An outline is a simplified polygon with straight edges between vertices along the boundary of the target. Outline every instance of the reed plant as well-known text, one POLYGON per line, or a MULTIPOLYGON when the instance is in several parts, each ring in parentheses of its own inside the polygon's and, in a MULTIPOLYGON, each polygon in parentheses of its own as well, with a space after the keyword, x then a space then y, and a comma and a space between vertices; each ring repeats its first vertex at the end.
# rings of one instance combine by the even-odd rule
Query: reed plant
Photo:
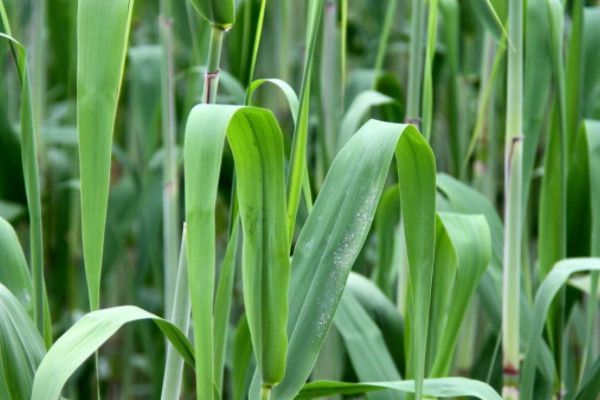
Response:
POLYGON ((320 398, 386 400, 472 397, 487 400, 597 399, 600 395, 599 289, 600 241, 600 8, 593 1, 519 0, 376 2, 364 0, 209 0, 138 2, 131 0, 0 0, 0 161, 0 400, 109 398, 275 400, 320 398))

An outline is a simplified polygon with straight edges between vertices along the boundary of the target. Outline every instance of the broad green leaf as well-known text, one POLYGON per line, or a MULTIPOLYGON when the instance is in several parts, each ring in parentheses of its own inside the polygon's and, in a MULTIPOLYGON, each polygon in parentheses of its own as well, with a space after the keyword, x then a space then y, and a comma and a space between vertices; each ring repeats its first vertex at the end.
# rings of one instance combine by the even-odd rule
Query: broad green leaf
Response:
MULTIPOLYGON (((450 213, 438 213, 438 222, 443 228, 443 233, 448 239, 450 246, 437 252, 435 264, 437 266, 438 262, 454 264, 455 275, 449 281, 444 281, 441 276, 437 276, 434 285, 434 292, 437 282, 441 283, 445 287, 451 287, 450 302, 442 303, 444 307, 441 311, 445 317, 434 326, 440 330, 439 339, 439 346, 432 349, 437 355, 430 374, 431 377, 442 377, 448 375, 459 332, 480 279, 489 264, 491 249, 490 232, 485 217, 481 215, 465 215, 450 213), (446 306, 449 311, 445 314, 446 306)), ((432 313, 434 308, 432 304, 432 313)))
POLYGON ((583 76, 583 100, 582 104, 583 110, 583 118, 589 118, 600 119, 600 101, 598 101, 597 91, 600 89, 600 74, 597 67, 597 60, 600 54, 600 7, 584 7, 583 34, 584 67, 583 76))
POLYGON ((79 2, 77 36, 78 59, 77 94, 77 114, 81 185, 81 195, 83 250, 91 310, 99 309, 100 281, 110 178, 111 148, 116 111, 124 65, 133 5, 133 0, 87 0, 79 2))
POLYGON ((90 312, 83 317, 57 340, 40 363, 35 375, 31 400, 53 400, 58 399, 64 385, 81 364, 126 323, 142 320, 153 320, 189 365, 194 366, 194 356, 192 346, 183 333, 173 324, 153 314, 134 306, 122 306, 90 312))
POLYGON ((394 258, 394 251, 396 240, 396 229, 400 219, 400 214, 399 191, 398 185, 394 185, 383 192, 383 194, 379 202, 375 218, 375 225, 377 236, 377 251, 378 255, 377 264, 372 279, 386 296, 393 299, 393 287, 394 275, 397 266, 393 264, 394 258))
POLYGON ((252 378, 251 360, 252 358, 252 345, 246 316, 243 314, 239 321, 234 333, 233 346, 232 374, 231 375, 233 390, 233 400, 244 400, 248 398, 247 394, 247 390, 250 386, 250 382, 252 378))
POLYGON ((9 397, 5 400, 30 400, 35 371, 45 354, 44 343, 31 318, 21 303, 4 285, 0 283, 0 372, 3 372, 0 376, 0 393, 5 392, 9 397))
POLYGON ((575 395, 572 397, 568 397, 569 399, 578 400, 584 400, 598 398, 600 395, 600 356, 594 363, 583 380, 575 395))
POLYGON ((533 391, 535 380, 535 376, 536 366, 543 361, 538 357, 542 341, 542 335, 545 325, 549 309, 556 295, 566 283, 571 275, 583 272, 596 271, 600 271, 600 259, 596 258, 574 258, 560 261, 555 264, 540 286, 535 297, 533 314, 530 321, 531 329, 521 376, 521 400, 529 400, 533 399, 533 391))
POLYGON ((220 271, 219 281, 215 295, 214 318, 214 363, 215 383, 220 392, 222 391, 224 367, 231 306, 233 298, 233 292, 239 236, 239 220, 237 217, 234 223, 220 271))
MULTIPOLYGON (((300 393, 296 398, 297 400, 328 396, 335 394, 358 394, 366 392, 387 389, 391 389, 409 393, 415 393, 415 381, 379 382, 351 383, 324 381, 319 381, 306 384, 300 393)), ((447 378, 427 379, 423 381, 423 394, 428 396, 441 397, 453 397, 472 396, 484 400, 500 400, 501 398, 490 386, 483 382, 460 377, 451 377, 447 378)))
POLYGON ((340 129, 337 137, 336 146, 336 153, 340 151, 356 130, 357 131, 368 112, 373 107, 393 103, 395 100, 374 90, 368 90, 358 94, 349 107, 344 115, 340 125, 340 129))
POLYGON ((375 284, 364 276, 353 272, 351 272, 348 279, 346 290, 354 295, 360 304, 377 325, 381 332, 386 345, 390 353, 401 376, 404 374, 406 361, 404 351, 404 322, 395 304, 389 299, 385 295, 375 284))
POLYGON ((2 266, 0 269, 0 283, 10 290, 28 312, 33 318, 32 287, 31 277, 27 265, 26 260, 22 250, 17 236, 11 225, 6 221, 0 217, 0 252, 2 259, 2 266))
MULTIPOLYGON (((387 348, 380 330, 357 299, 352 292, 345 290, 334 318, 334 323, 343 339, 351 361, 359 380, 363 381, 382 380, 388 381, 401 380, 400 375, 387 348)), ((376 400, 403 398, 397 393, 387 391, 368 396, 371 399, 376 400)))
MULTIPOLYGON (((446 195, 455 212, 467 214, 481 214, 485 216, 491 235, 491 244, 492 250, 490 264, 481 279, 479 286, 478 293, 483 305, 492 324, 496 329, 500 329, 502 316, 501 311, 502 269, 503 225, 501 220, 488 199, 467 185, 441 172, 437 178, 438 189, 446 195)), ((525 341, 529 337, 530 327, 529 321, 532 312, 525 295, 521 295, 521 319, 520 330, 521 340, 525 341)), ((553 358, 547 343, 543 342, 541 356, 543 360, 540 366, 545 378, 550 381, 554 374, 553 358)))
POLYGON ((186 186, 186 209, 188 236, 188 256, 197 361, 196 368, 198 387, 208 399, 212 395, 213 367, 212 309, 215 256, 215 206, 222 155, 226 136, 232 150, 236 166, 238 195, 243 232, 243 266, 244 301, 255 354, 264 385, 273 386, 283 378, 287 345, 288 291, 290 269, 286 231, 283 144, 281 131, 272 113, 267 110, 249 107, 202 105, 193 109, 187 122, 184 155, 186 186), (202 186, 196 187, 189 182, 199 182, 202 186))
POLYGON ((249 98, 251 98, 257 89, 264 85, 265 83, 269 83, 279 88, 285 96, 288 103, 293 120, 296 125, 298 117, 299 102, 298 97, 292 87, 286 82, 279 79, 260 79, 252 82, 249 88, 249 98))
MULTIPOLYGON (((590 223, 591 227, 590 236, 590 255, 594 257, 600 256, 600 122, 588 120, 581 125, 579 141, 585 143, 580 148, 585 147, 585 154, 576 154, 577 161, 582 164, 587 164, 583 169, 588 169, 581 175, 589 177, 587 183, 575 182, 584 188, 589 190, 589 201, 591 214, 590 223)), ((590 355, 594 353, 592 346, 594 325, 595 319, 596 301, 588 301, 587 324, 584 342, 583 355, 581 363, 581 375, 585 371, 590 355)), ((588 293, 598 293, 599 272, 592 272, 589 281, 588 293)))
POLYGON ((424 377, 424 363, 432 273, 433 247, 435 228, 435 164, 432 152, 426 141, 414 127, 371 120, 354 135, 334 160, 320 193, 299 237, 294 251, 290 292, 290 316, 288 329, 290 340, 284 381, 273 390, 276 398, 289 399, 296 395, 309 375, 331 323, 346 284, 347 277, 370 228, 392 158, 396 154, 400 187, 401 205, 407 233, 407 246, 413 292, 414 328, 414 360, 417 381, 424 377))

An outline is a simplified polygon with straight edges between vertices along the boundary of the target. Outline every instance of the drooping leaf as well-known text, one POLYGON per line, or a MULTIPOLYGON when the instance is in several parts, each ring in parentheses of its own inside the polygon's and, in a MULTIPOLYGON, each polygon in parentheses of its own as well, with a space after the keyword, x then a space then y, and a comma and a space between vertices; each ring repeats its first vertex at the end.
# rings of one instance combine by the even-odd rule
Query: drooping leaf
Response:
POLYGON ((35 375, 31 400, 53 400, 58 399, 64 385, 77 368, 126 323, 142 320, 153 320, 189 365, 194 366, 194 355, 192 346, 183 333, 173 324, 153 314, 134 306, 122 306, 90 312, 83 317, 57 340, 40 363, 35 375))
POLYGON ((208 399, 212 394, 213 364, 212 310, 215 255, 215 203, 224 142, 226 136, 232 150, 237 169, 237 185, 243 231, 243 276, 245 309, 251 334, 254 351, 264 384, 271 387, 282 379, 287 347, 288 288, 290 271, 286 231, 284 171, 282 134, 272 113, 267 110, 249 107, 203 105, 193 108, 187 123, 185 144, 186 208, 188 239, 188 255, 197 362, 196 368, 198 387, 208 399), (202 187, 195 187, 189 182, 202 182, 202 187))
MULTIPOLYGON (((328 396, 335 394, 358 394, 370 391, 390 389, 411 393, 415 392, 415 381, 381 382, 349 383, 325 381, 319 381, 306 384, 300 393, 296 398, 297 400, 328 396)), ((452 377, 448 378, 426 379, 423 383, 423 394, 436 397, 451 397, 472 396, 484 400, 500 400, 501 398, 490 386, 483 382, 468 379, 460 377, 452 377)))
POLYGON ((423 378, 433 255, 433 245, 435 229, 435 165, 431 149, 420 133, 410 125, 392 124, 371 120, 356 133, 336 157, 314 206, 297 241, 292 262, 292 277, 290 289, 290 320, 288 328, 290 342, 284 380, 273 391, 277 398, 289 399, 296 395, 309 375, 339 303, 351 267, 368 233, 391 161, 395 152, 398 168, 402 213, 406 215, 405 224, 413 297, 415 348, 415 368, 417 381, 423 378))
MULTIPOLYGON (((363 381, 381 380, 386 381, 401 380, 400 375, 388 350, 380 330, 370 317, 352 292, 345 290, 334 318, 334 323, 343 339, 351 361, 359 379, 363 381)), ((390 391, 367 396, 372 400, 397 399, 403 398, 401 394, 390 391)))
POLYGON ((578 273, 592 271, 600 271, 600 259, 594 258, 574 258, 560 261, 554 265, 540 286, 535 297, 533 314, 530 323, 531 327, 530 334, 527 344, 527 349, 521 377, 521 399, 526 400, 531 400, 533 397, 533 391, 535 380, 536 367, 543 362, 539 357, 540 351, 543 341, 541 337, 546 321, 550 307, 556 295, 569 279, 571 275, 578 273))

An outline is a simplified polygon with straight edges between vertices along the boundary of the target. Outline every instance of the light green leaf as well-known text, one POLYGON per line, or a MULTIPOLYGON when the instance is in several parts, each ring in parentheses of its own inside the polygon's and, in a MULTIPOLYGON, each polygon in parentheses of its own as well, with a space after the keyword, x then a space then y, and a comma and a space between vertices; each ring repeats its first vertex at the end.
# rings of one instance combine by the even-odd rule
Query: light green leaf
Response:
MULTIPOLYGON (((319 381, 306 384, 300 393, 296 398, 297 400, 308 399, 336 394, 357 394, 376 390, 391 389, 411 393, 415 392, 415 381, 381 382, 349 383, 325 381, 319 381)), ((426 379, 423 383, 423 394, 428 396, 443 397, 473 396, 482 400, 501 400, 501 398, 490 386, 483 382, 460 377, 451 377, 449 378, 426 379)))
POLYGON ((536 367, 541 361, 539 355, 540 347, 543 342, 542 335, 549 309, 556 295, 568 280, 571 275, 578 273, 592 271, 600 271, 600 259, 596 258, 574 258, 560 261, 555 264, 540 286, 536 294, 534 304, 534 310, 530 321, 531 331, 528 341, 527 350, 523 367, 521 379, 521 400, 532 400, 536 367))
POLYGON ((30 400, 32 387, 35 372, 45 353, 44 343, 31 318, 20 302, 4 285, 0 283, 0 372, 3 372, 0 376, 0 393, 5 392, 10 396, 6 400, 30 400))
POLYGON ((287 344, 288 290, 290 270, 286 230, 283 146, 282 134, 272 113, 267 110, 249 107, 202 105, 192 109, 187 123, 184 156, 186 183, 186 209, 188 236, 188 256, 197 360, 196 371, 200 398, 210 398, 213 378, 213 364, 212 311, 215 256, 215 206, 222 153, 226 136, 232 150, 236 166, 238 194, 243 232, 243 276, 245 309, 250 329, 254 351, 264 384, 271 387, 283 378, 287 344), (188 182, 202 182, 201 186, 195 187, 188 182))
POLYGON ((77 36, 78 57, 77 96, 77 113, 80 161, 83 250, 91 310, 99 309, 100 281, 110 178, 111 148, 116 111, 124 65, 133 5, 133 0, 86 0, 79 2, 77 36))
MULTIPOLYGON (((20 111, 21 133, 21 157, 29 215, 30 227, 30 232, 32 287, 34 320, 39 332, 44 334, 46 343, 50 344, 52 340, 49 317, 46 311, 47 305, 45 301, 45 290, 43 274, 43 252, 42 219, 37 146, 35 145, 37 140, 34 122, 34 114, 26 52, 24 47, 10 36, 0 33, 0 38, 6 39, 13 49, 13 54, 21 83, 21 104, 20 111)), ((10 32, 4 11, 4 7, 2 3, 2 16, 8 32, 10 32)))
POLYGON ((2 266, 0 269, 0 283, 10 290, 28 312, 33 318, 32 287, 31 277, 27 265, 26 260, 22 250, 17 236, 11 225, 0 217, 0 252, 2 259, 2 266))
MULTIPOLYGON (((352 292, 345 290, 334 318, 334 323, 343 339, 351 361, 360 381, 382 380, 389 381, 400 380, 401 377, 387 348, 380 330, 370 317, 352 292)), ((403 398, 397 393, 387 391, 368 396, 372 400, 395 399, 403 398)))
POLYGON ((274 390, 276 398, 289 399, 296 395, 309 375, 337 308, 350 270, 369 231, 394 152, 397 160, 402 211, 406 216, 407 246, 413 292, 413 304, 415 317, 414 332, 415 375, 418 381, 424 377, 424 362, 431 286, 435 224, 435 165, 431 149, 423 137, 414 127, 371 120, 352 137, 335 159, 313 208, 297 241, 292 262, 292 277, 290 289, 290 320, 288 328, 290 339, 285 378, 274 390))
POLYGON ((353 133, 357 131, 361 123, 365 118, 368 111, 373 107, 393 103, 394 99, 378 92, 373 90, 367 90, 357 95, 346 112, 340 124, 340 128, 336 143, 336 154, 345 145, 353 134, 353 133))
POLYGON ((51 348, 41 362, 35 376, 31 400, 54 400, 58 398, 65 383, 81 364, 126 323, 142 320, 153 320, 189 365, 194 366, 194 356, 192 347, 185 335, 173 324, 153 314, 134 306, 121 306, 88 313, 59 338, 51 348))
POLYGON ((491 250, 490 233, 485 217, 481 215, 465 215, 449 213, 438 213, 438 222, 443 228, 442 236, 446 236, 450 245, 441 252, 439 246, 435 263, 437 267, 438 262, 454 264, 455 275, 449 280, 445 280, 438 275, 434 284, 434 300, 436 283, 440 282, 443 287, 450 287, 451 291, 448 298, 449 302, 442 303, 443 320, 439 324, 431 323, 440 331, 436 336, 440 338, 439 346, 432 349, 437 356, 432 368, 430 377, 442 377, 447 376, 461 326, 480 279, 489 263, 491 250), (443 311, 448 310, 447 314, 443 311))

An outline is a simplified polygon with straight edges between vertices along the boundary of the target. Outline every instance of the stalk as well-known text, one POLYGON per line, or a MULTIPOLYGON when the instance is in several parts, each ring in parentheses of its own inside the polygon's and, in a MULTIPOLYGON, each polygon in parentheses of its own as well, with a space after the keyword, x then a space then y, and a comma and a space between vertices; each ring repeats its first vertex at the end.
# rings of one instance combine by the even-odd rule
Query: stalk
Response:
POLYGON ((177 272, 177 262, 179 243, 179 185, 177 171, 176 149, 175 94, 173 78, 173 41, 172 18, 172 5, 170 0, 162 0, 161 5, 161 14, 159 18, 160 38, 163 54, 161 65, 161 83, 162 97, 161 106, 162 136, 164 149, 163 170, 163 214, 164 280, 165 314, 169 319, 173 301, 177 272))
POLYGON ((271 396, 271 387, 261 386, 260 400, 270 400, 271 396))
MULTIPOLYGON (((344 103, 345 91, 347 76, 347 34, 348 12, 348 0, 341 0, 341 66, 341 78, 342 100, 342 111, 344 108, 344 103)), ((395 0, 390 1, 395 2, 395 0)))
MULTIPOLYGON (((189 319, 191 308, 190 297, 188 286, 188 272, 186 238, 186 228, 184 223, 182 234, 181 246, 175 291, 174 296, 172 310, 169 310, 171 321, 185 333, 187 334, 189 327, 189 319)), ((183 366, 184 360, 169 341, 167 351, 161 398, 163 400, 177 399, 180 397, 183 366)))
POLYGON ((437 22, 438 0, 430 0, 429 8, 428 29, 428 38, 426 52, 425 69, 423 93, 422 112, 423 117, 422 132, 425 137, 429 142, 430 139, 433 114, 433 71, 433 59, 435 51, 435 47, 437 34, 437 22))
POLYGON ((519 399, 518 383, 519 379, 519 320, 521 244, 522 184, 522 148, 523 144, 522 127, 523 88, 523 4, 518 0, 509 0, 509 40, 515 48, 508 51, 507 100, 506 132, 505 155, 505 221, 504 244, 503 313, 503 370, 504 374, 503 399, 508 400, 519 399))
MULTIPOLYGON (((37 132, 41 132, 46 100, 46 60, 47 56, 46 49, 46 28, 47 0, 39 0, 34 2, 35 8, 35 19, 33 38, 34 38, 33 77, 33 111, 34 125, 37 132)), ((36 144, 39 151, 39 161, 42 175, 45 169, 43 145, 40 134, 36 139, 36 144)))
POLYGON ((211 29, 210 42, 207 63, 207 67, 205 75, 205 79, 203 95, 203 104, 214 104, 216 101, 217 90, 220 70, 220 60, 224 30, 217 26, 213 25, 211 29))
POLYGON ((419 130, 420 126, 421 82, 422 84, 424 57, 422 47, 423 28, 425 15, 424 8, 424 0, 412 0, 412 16, 411 27, 410 50, 409 75, 408 84, 407 105, 406 109, 405 122, 415 125, 419 130))
POLYGON ((392 24, 395 16, 397 0, 389 0, 387 5, 385 17, 379 44, 378 50, 374 67, 375 73, 374 75, 373 88, 376 84, 377 78, 383 67, 384 62, 392 24))
MULTIPOLYGON (((266 5, 267 0, 262 0, 258 18, 254 44, 251 62, 249 70, 248 83, 248 88, 251 85, 254 77, 255 68, 262 34, 262 30, 264 21, 264 17, 266 5)), ((250 98, 250 90, 246 90, 245 104, 249 106, 250 98)))

